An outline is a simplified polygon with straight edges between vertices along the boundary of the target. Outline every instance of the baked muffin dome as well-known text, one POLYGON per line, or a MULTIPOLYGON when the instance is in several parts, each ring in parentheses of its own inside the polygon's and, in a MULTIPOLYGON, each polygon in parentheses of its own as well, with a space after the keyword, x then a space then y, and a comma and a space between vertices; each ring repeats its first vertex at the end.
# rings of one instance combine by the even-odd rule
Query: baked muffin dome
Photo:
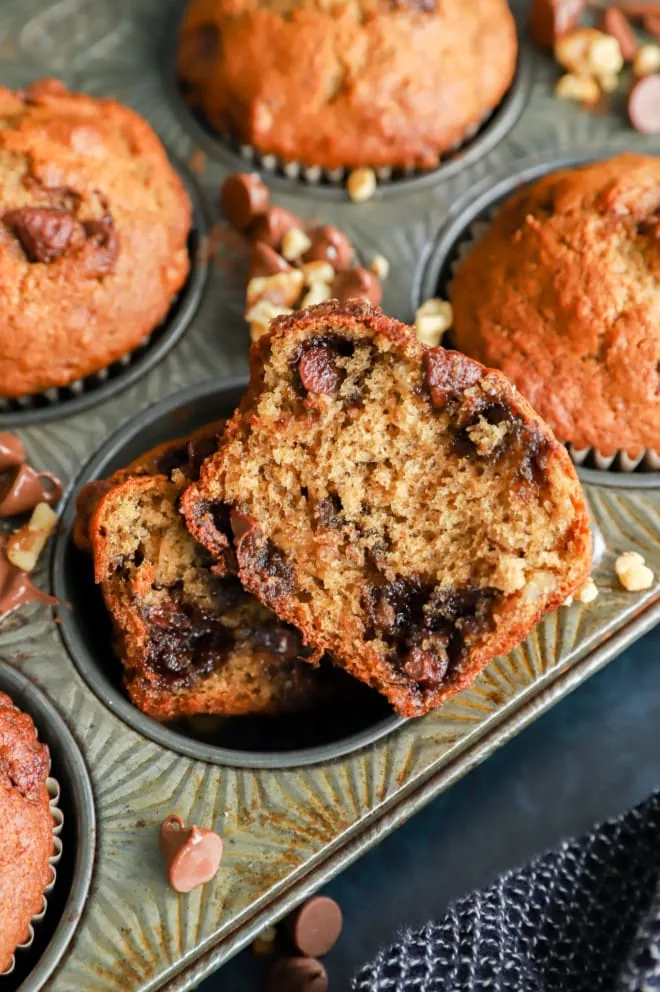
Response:
POLYGON ((660 398, 658 374, 660 361, 660 159, 627 154, 612 159, 550 174, 516 192, 501 208, 492 224, 458 269, 451 288, 456 346, 468 355, 505 372, 561 440, 572 443, 579 449, 594 448, 608 456, 620 449, 634 458, 646 449, 660 451, 660 398))
POLYGON ((17 709, 7 695, 0 692, 0 850, 0 976, 9 966, 16 947, 27 939, 30 921, 42 908, 44 891, 52 876, 49 859, 53 853, 53 825, 46 782, 50 765, 49 749, 38 740, 31 718, 17 709))
POLYGON ((182 286, 190 269, 186 241, 191 225, 191 207, 186 193, 152 128, 134 112, 114 101, 72 93, 56 80, 42 80, 19 92, 0 87, 0 184, 2 196, 0 235, 0 396, 15 397, 66 384, 99 370, 136 348, 167 314, 173 296, 182 286))
POLYGON ((517 48, 515 25, 506 0, 394 0, 215 0, 190 0, 181 28, 177 71, 192 104, 200 109, 216 131, 237 133, 241 140, 285 160, 326 167, 399 166, 435 167, 439 155, 461 140, 499 103, 514 76, 517 48))

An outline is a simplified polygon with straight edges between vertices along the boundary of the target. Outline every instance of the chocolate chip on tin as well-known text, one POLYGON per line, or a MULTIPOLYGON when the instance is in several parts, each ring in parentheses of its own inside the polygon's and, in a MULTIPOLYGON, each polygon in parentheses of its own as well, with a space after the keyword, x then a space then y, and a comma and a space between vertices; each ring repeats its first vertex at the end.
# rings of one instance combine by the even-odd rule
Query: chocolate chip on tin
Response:
POLYGON ((629 119, 633 127, 642 134, 655 134, 660 133, 660 74, 652 74, 636 81, 629 93, 627 106, 629 119))
POLYGON ((263 242, 257 241, 252 246, 248 278, 249 279, 268 276, 291 270, 291 265, 269 245, 263 242))
POLYGON ((312 244, 304 254, 302 260, 303 262, 318 261, 325 261, 330 263, 335 270, 341 270, 349 268, 353 261, 354 252, 352 243, 348 237, 337 228, 329 225, 320 225, 306 232, 312 244))
POLYGON ((160 831, 160 848, 165 863, 169 885, 177 892, 186 893, 212 879, 217 872, 222 858, 223 846, 221 838, 215 832, 194 826, 187 828, 178 815, 170 815, 163 821, 160 831))
POLYGON ((39 502, 56 503, 62 495, 62 487, 58 478, 50 473, 44 472, 38 473, 27 464, 23 464, 17 467, 5 470, 0 476, 0 517, 8 517, 31 511, 39 502))
POLYGON ((552 48, 557 38, 576 28, 587 5, 587 0, 533 0, 530 12, 530 33, 535 44, 542 48, 552 48))
POLYGON ((327 954, 337 942, 342 930, 343 921, 341 909, 334 900, 326 896, 315 896, 306 901, 290 918, 287 924, 292 941, 299 952, 308 957, 315 958, 327 954))
POLYGON ((252 225, 248 233, 253 240, 262 242, 274 249, 279 250, 285 234, 293 228, 303 228, 302 221, 294 214, 282 207, 275 205, 268 208, 252 225))
POLYGON ((266 212, 269 202, 269 191, 267 187, 256 173, 236 173, 229 176, 223 184, 221 191, 221 206, 229 224, 238 231, 244 231, 262 214, 266 212))
POLYGON ((26 461, 26 455, 23 444, 19 438, 9 433, 4 432, 0 432, 0 471, 10 467, 18 466, 26 461))
POLYGON ((328 986, 328 975, 323 965, 319 961, 306 957, 300 958, 282 958, 274 963, 268 975, 267 992, 327 992, 328 986))
POLYGON ((355 268, 338 272, 332 284, 332 292, 334 297, 342 302, 352 299, 360 299, 378 306, 382 300, 382 288, 379 280, 372 272, 363 268, 355 268))
POLYGON ((601 12, 599 23, 601 30, 615 38, 619 44, 623 58, 627 61, 632 61, 639 47, 638 39, 627 17, 621 10, 615 7, 608 7, 601 12))

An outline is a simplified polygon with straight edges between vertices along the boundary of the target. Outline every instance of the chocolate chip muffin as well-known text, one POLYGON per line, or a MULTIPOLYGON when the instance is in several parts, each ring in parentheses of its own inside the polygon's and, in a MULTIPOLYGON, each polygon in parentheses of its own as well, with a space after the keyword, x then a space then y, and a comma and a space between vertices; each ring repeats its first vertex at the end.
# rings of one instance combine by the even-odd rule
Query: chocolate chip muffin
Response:
POLYGON ((53 853, 53 826, 47 783, 50 765, 48 747, 38 741, 35 728, 30 717, 16 708, 8 696, 0 692, 0 850, 0 975, 10 967, 15 949, 28 939, 30 920, 42 910, 44 890, 53 878, 49 860, 53 853))
POLYGON ((283 160, 326 167, 397 166, 435 167, 440 155, 459 142, 498 105, 513 79, 517 53, 516 29, 506 0, 425 0, 392 3, 388 0, 288 0, 276 3, 265 0, 190 0, 180 31, 178 73, 189 100, 219 133, 236 133, 241 141, 283 160))
POLYGON ((72 93, 56 80, 42 80, 19 92, 0 87, 0 178, 3 193, 0 220, 0 277, 7 290, 0 300, 0 397, 18 397, 65 385, 108 366, 140 345, 166 315, 189 270, 187 239, 191 224, 191 204, 152 128, 134 112, 112 100, 72 93))
POLYGON ((350 673, 383 693, 401 715, 419 716, 469 684, 489 660, 518 644, 547 610, 559 605, 589 576, 591 543, 587 509, 571 460, 543 422, 503 376, 453 352, 422 346, 410 329, 365 303, 325 304, 273 321, 270 332, 252 347, 250 389, 222 437, 218 451, 203 463, 199 481, 185 492, 182 505, 190 531, 218 560, 218 569, 237 573, 243 585, 282 619, 294 624, 317 654, 327 651, 350 673))
POLYGON ((235 577, 219 577, 212 572, 213 558, 188 534, 178 507, 182 487, 197 472, 206 441, 217 436, 219 425, 210 425, 186 440, 163 445, 132 463, 141 475, 129 475, 130 468, 115 474, 106 489, 89 490, 79 520, 81 529, 86 524, 94 559, 95 574, 114 625, 116 652, 124 667, 125 685, 132 702, 147 715, 162 721, 204 713, 227 716, 278 715, 310 710, 325 703, 342 701, 352 706, 358 698, 353 682, 326 662, 316 668, 298 659, 303 649, 299 632, 282 622, 243 589, 235 577), (161 474, 150 474, 156 467, 161 474))
POLYGON ((608 456, 620 450, 635 458, 647 449, 660 451, 660 396, 658 374, 660 354, 660 159, 627 154, 612 159, 552 173, 515 192, 499 210, 492 224, 460 266, 451 286, 455 343, 465 354, 504 371, 559 437, 579 449, 594 448, 608 456))

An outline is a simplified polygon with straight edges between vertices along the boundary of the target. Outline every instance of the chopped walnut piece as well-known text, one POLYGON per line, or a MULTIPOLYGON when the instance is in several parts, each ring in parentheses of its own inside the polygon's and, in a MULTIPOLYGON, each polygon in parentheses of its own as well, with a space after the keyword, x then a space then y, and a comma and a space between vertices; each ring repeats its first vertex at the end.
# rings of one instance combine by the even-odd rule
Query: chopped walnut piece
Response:
POLYGON ((566 74, 559 79, 555 86, 555 95, 561 99, 574 101, 587 105, 592 105, 596 103, 600 97, 601 91, 599 86, 595 79, 570 74, 566 74))
POLYGON ((312 286, 316 283, 324 283, 331 284, 335 277, 335 270, 329 262, 321 260, 315 260, 304 263, 301 268, 306 286, 312 286))
POLYGON ((287 261, 292 262, 301 258, 308 250, 311 246, 312 242, 305 232, 299 228, 293 227, 284 234, 281 245, 281 254, 287 261))
POLYGON ((246 292, 247 305, 249 309, 260 301, 264 300, 278 306, 290 307, 294 305, 299 298, 303 290, 304 278, 302 271, 298 269, 290 269, 289 271, 277 273, 269 276, 255 277, 249 281, 246 292))
POLYGON ((55 527, 58 519, 57 515, 47 503, 43 502, 35 506, 29 521, 12 534, 7 541, 6 550, 6 556, 10 563, 23 571, 30 572, 36 567, 40 555, 55 527))
POLYGON ((633 61, 633 71, 635 75, 640 78, 660 72, 660 46, 653 44, 648 44, 640 47, 633 61))
POLYGON ((378 253, 372 260, 369 267, 372 272, 381 280, 386 280, 389 274, 390 268, 389 260, 384 256, 378 253))
POLYGON ((450 302, 437 298, 430 298, 417 309, 415 316, 415 331, 419 340, 432 347, 439 345, 444 335, 450 328, 453 322, 453 310, 450 302))
POLYGON ((349 196, 356 203, 364 202, 372 198, 377 188, 377 178, 373 169, 366 167, 353 170, 348 177, 346 185, 349 196))
POLYGON ((290 308, 271 303, 268 299, 263 299, 258 302, 246 312, 245 318, 250 325, 250 333, 251 341, 255 342, 267 332, 269 327, 270 321, 277 316, 290 314, 294 311, 290 308))
POLYGON ((586 582, 575 594, 575 600, 581 603, 586 604, 593 602, 599 595, 599 590, 592 578, 590 577, 586 582))
POLYGON ((615 562, 615 571, 622 587, 628 591, 640 591, 648 589, 654 584, 654 573, 645 563, 644 558, 638 553, 631 550, 620 555, 615 562))

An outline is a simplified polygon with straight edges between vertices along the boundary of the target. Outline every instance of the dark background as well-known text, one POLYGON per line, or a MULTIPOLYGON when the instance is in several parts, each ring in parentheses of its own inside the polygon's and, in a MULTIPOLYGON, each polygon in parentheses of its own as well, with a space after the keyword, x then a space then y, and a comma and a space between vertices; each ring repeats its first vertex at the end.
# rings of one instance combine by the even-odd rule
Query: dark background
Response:
MULTIPOLYGON (((623 811, 660 786, 660 631, 658 627, 453 787, 330 883, 323 891, 335 898, 344 910, 345 930, 336 948, 326 958, 331 992, 346 992, 355 969, 395 936, 398 929, 439 916, 451 900, 491 881, 498 874, 517 865, 566 836, 584 831, 598 820, 623 811)), ((203 992, 250 992, 264 989, 267 963, 245 950, 199 986, 203 992)))

